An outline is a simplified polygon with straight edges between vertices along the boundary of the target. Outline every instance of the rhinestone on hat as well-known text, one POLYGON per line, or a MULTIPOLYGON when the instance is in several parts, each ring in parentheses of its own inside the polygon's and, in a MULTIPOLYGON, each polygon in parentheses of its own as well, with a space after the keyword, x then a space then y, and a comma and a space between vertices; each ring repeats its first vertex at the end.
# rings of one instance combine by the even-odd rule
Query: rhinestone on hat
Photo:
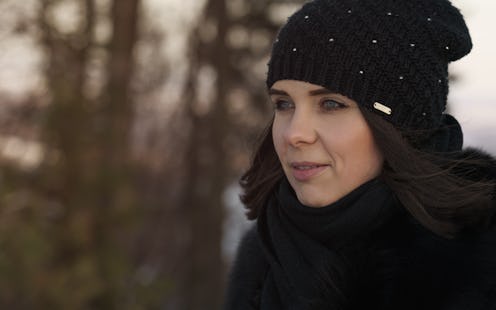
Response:
POLYGON ((372 43, 376 44, 377 42, 378 41, 374 39, 373 41, 372 39, 372 43))
POLYGON ((448 50, 451 48, 448 46, 446 46, 445 49, 448 50))
POLYGON ((399 79, 402 80, 405 78, 403 76, 399 76, 399 79))
POLYGON ((362 70, 360 70, 359 73, 362 74, 365 72, 362 70))
POLYGON ((392 16, 392 12, 388 12, 387 14, 388 16, 392 16))
POLYGON ((352 13, 352 10, 351 9, 346 12, 351 13, 352 13))
POLYGON ((334 38, 330 38, 329 41, 330 42, 334 42, 334 38))
POLYGON ((426 112, 424 112, 423 111, 422 116, 426 116, 426 112))
POLYGON ((410 44, 411 47, 415 47, 415 44, 413 43, 410 44))
POLYGON ((433 20, 429 17, 428 16, 427 21, 431 22, 429 21, 431 21, 433 20))
POLYGON ((310 17, 307 15, 303 18, 308 19, 310 17))
POLYGON ((293 48, 293 52, 296 52, 297 50, 297 48, 293 48))

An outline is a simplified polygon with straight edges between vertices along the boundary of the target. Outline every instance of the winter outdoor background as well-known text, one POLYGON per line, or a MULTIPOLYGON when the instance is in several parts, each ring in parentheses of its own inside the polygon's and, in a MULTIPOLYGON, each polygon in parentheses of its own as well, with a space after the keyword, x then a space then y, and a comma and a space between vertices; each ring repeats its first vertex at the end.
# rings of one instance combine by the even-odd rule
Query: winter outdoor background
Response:
MULTIPOLYGON (((279 26, 304 1, 292 0, 0 0, 0 275, 0 309, 218 309, 224 292, 226 275, 241 234, 251 224, 244 219, 237 181, 248 164, 253 143, 270 114, 265 91, 264 76, 272 39, 279 26)), ((461 123, 465 136, 465 146, 476 146, 496 155, 496 46, 494 38, 496 2, 492 0, 454 0, 466 18, 474 43, 472 53, 449 67, 452 80, 449 98, 450 111, 461 123)))

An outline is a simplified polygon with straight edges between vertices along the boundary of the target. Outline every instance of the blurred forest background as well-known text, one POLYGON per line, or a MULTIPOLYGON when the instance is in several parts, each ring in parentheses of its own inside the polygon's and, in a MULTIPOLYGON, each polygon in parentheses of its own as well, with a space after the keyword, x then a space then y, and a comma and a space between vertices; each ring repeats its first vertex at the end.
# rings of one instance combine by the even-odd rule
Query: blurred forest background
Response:
POLYGON ((263 0, 223 0, 187 1, 175 10, 162 1, 116 0, 42 0, 32 1, 0 0, 0 40, 3 47, 0 100, 0 309, 218 309, 222 299, 228 260, 221 248, 225 215, 225 189, 234 184, 249 161, 249 150, 260 128, 269 116, 263 84, 267 58, 273 36, 292 4, 263 0), (28 66, 37 70, 26 70, 22 78, 10 79, 20 72, 8 72, 11 67, 20 70, 28 66), (166 20, 180 13, 187 17, 170 26, 166 20), (183 43, 173 56, 163 52, 183 43), (24 51, 29 57, 19 59, 24 51), (189 10, 188 15, 176 10, 189 10))
POLYGON ((235 218, 244 211, 237 201, 236 181, 248 164, 253 143, 270 114, 263 82, 271 43, 276 31, 286 18, 304 0, 140 0, 0 0, 0 309, 219 309, 222 300, 227 272, 237 237, 248 224, 235 218))

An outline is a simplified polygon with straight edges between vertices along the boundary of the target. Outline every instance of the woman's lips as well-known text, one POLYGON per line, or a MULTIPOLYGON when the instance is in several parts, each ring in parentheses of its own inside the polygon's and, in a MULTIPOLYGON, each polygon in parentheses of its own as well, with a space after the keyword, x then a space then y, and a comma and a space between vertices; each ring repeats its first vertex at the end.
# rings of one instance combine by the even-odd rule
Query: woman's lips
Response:
POLYGON ((299 181, 306 181, 318 175, 328 167, 329 165, 315 163, 307 162, 299 162, 297 163, 291 163, 292 173, 294 178, 299 181))

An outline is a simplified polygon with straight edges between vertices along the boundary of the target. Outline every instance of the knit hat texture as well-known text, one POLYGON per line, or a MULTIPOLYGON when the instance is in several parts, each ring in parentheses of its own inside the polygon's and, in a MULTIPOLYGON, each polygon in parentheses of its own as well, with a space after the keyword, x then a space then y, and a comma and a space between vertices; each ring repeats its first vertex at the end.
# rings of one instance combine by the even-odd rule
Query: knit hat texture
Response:
POLYGON ((447 0, 315 0, 305 4, 301 9, 292 15, 281 29, 273 46, 266 83, 269 88, 278 80, 290 79, 304 81, 319 85, 353 99, 359 104, 377 113, 400 130, 429 130, 439 128, 444 118, 443 113, 446 107, 448 90, 448 64, 468 54, 472 47, 471 38, 461 13, 447 0))

